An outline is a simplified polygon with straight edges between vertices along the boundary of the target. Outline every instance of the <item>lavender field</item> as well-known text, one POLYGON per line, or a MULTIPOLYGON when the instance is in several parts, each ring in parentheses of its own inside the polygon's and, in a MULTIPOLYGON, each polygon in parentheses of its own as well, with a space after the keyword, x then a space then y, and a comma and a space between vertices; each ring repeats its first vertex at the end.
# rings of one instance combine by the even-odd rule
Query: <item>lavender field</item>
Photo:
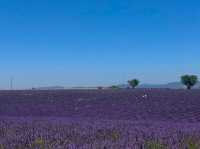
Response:
POLYGON ((134 90, 71 90, 49 91, 0 91, 0 149, 200 149, 200 90, 193 90, 189 91, 185 90, 153 89, 138 89, 134 90))

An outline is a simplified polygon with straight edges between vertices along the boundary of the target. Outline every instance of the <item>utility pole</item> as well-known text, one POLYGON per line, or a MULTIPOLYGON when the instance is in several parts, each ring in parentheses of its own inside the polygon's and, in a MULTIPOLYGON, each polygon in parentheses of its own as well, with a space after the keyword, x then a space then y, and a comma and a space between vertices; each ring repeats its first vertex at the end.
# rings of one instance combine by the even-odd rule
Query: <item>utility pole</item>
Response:
POLYGON ((13 90, 13 84, 14 78, 12 76, 10 79, 10 90, 13 90))

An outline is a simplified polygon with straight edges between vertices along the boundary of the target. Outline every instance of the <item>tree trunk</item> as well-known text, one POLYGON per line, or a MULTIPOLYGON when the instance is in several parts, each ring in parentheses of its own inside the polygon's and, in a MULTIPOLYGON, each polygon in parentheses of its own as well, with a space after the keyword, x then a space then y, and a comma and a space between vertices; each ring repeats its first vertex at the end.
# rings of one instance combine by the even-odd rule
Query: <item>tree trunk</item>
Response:
POLYGON ((187 86, 187 89, 190 90, 191 90, 191 86, 187 86))

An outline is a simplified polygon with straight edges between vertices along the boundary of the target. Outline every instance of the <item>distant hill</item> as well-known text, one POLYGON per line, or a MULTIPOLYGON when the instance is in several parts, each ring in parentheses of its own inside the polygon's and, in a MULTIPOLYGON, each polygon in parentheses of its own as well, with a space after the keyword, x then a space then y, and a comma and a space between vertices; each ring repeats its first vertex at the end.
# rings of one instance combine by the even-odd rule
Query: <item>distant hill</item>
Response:
MULTIPOLYGON (((177 89, 181 89, 186 87, 181 83, 179 82, 170 82, 172 83, 162 84, 142 84, 138 87, 141 88, 162 88, 177 89)), ((196 88, 200 88, 200 82, 199 82, 193 87, 196 88)))
MULTIPOLYGON (((142 84, 137 87, 140 88, 161 88, 165 89, 163 88, 174 89, 182 89, 186 87, 179 82, 170 82, 172 83, 162 84, 142 84)), ((60 86, 51 86, 47 87, 43 87, 33 88, 33 90, 56 90, 71 89, 82 89, 80 90, 89 89, 98 89, 98 87, 77 87, 67 88, 60 86)), ((129 85, 127 84, 119 84, 121 85, 117 85, 118 87, 122 89, 129 88, 129 85)), ((200 82, 198 82, 194 87, 195 89, 199 88, 200 90, 200 82)))
POLYGON ((64 87, 60 86, 51 86, 47 87, 44 87, 32 88, 34 90, 61 90, 66 89, 64 87))
POLYGON ((172 83, 162 84, 142 84, 138 87, 141 88, 166 88, 175 89, 179 89, 184 88, 184 85, 178 82, 170 82, 172 83))
MULTIPOLYGON (((186 87, 181 83, 179 82, 170 82, 172 83, 162 84, 142 84, 137 87, 140 88, 162 88, 177 89, 182 89, 186 87)), ((121 88, 126 88, 130 86, 127 84, 119 84, 121 85, 117 85, 121 88)), ((198 87, 200 90, 200 82, 199 82, 193 87, 197 89, 198 87)))
POLYGON ((91 89, 98 89, 98 87, 87 87, 81 86, 83 87, 79 86, 80 87, 76 86, 78 87, 73 87, 68 89, 86 89, 84 90, 91 89))

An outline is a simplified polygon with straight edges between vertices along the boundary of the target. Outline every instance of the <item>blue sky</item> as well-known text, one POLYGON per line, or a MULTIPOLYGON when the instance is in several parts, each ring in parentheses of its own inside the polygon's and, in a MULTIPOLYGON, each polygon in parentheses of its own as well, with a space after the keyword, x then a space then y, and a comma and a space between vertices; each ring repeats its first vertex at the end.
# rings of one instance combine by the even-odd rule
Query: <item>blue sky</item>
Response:
POLYGON ((200 75, 200 63, 199 59, 200 53, 200 2, 197 0, 168 0, 166 1, 158 0, 62 0, 0 0, 0 66, 1 70, 0 77, 0 88, 9 88, 9 78, 13 75, 15 88, 27 88, 41 86, 57 85, 70 86, 85 86, 106 85, 122 83, 132 78, 138 78, 144 83, 164 83, 178 80, 180 75, 190 73, 200 75))

